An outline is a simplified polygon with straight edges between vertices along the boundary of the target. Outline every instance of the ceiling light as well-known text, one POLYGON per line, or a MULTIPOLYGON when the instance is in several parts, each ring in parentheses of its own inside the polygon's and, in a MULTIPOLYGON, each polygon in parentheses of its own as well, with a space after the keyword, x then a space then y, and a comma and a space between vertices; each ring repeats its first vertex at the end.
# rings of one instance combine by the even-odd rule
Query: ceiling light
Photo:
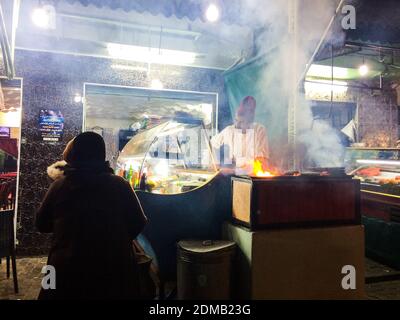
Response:
POLYGON ((74 97, 74 101, 75 103, 79 103, 82 102, 82 96, 78 94, 77 93, 74 97))
POLYGON ((111 57, 117 59, 129 60, 148 63, 162 64, 179 65, 190 65, 194 63, 196 57, 196 53, 192 52, 176 50, 163 49, 147 47, 126 45, 119 44, 113 43, 109 43, 107 46, 108 52, 111 57))
POLYGON ((361 159, 355 161, 360 164, 371 165, 389 165, 398 166, 400 165, 400 161, 384 160, 368 160, 361 159))
POLYGON ((35 8, 32 14, 32 20, 35 25, 41 28, 47 28, 49 24, 50 20, 50 17, 48 13, 45 9, 41 8, 35 8))
POLYGON ((215 22, 219 19, 220 15, 220 12, 218 6, 214 4, 210 4, 207 9, 206 12, 206 17, 209 22, 215 22))
POLYGON ((364 64, 360 66, 359 69, 359 74, 362 76, 366 76, 369 72, 369 67, 365 64, 364 64))
POLYGON ((152 89, 161 90, 164 88, 163 83, 158 79, 153 79, 151 82, 151 87, 152 89))
MULTIPOLYGON (((312 64, 307 74, 307 78, 308 77, 327 78, 328 79, 332 77, 332 68, 331 66, 312 64)), ((347 68, 337 67, 333 67, 333 77, 336 79, 345 79, 347 78, 349 73, 347 68)))
POLYGON ((32 21, 37 27, 50 29, 51 28, 55 28, 55 10, 54 6, 50 5, 45 5, 34 9, 31 16, 32 21))

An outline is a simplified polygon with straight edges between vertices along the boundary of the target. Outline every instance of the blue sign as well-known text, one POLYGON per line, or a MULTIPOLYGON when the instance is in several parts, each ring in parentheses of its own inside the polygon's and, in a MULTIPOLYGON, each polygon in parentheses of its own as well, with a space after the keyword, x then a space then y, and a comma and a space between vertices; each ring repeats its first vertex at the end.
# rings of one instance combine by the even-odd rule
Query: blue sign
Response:
POLYGON ((39 123, 39 129, 41 133, 41 137, 43 141, 56 142, 61 140, 63 135, 64 127, 64 117, 60 111, 43 109, 40 110, 39 123))

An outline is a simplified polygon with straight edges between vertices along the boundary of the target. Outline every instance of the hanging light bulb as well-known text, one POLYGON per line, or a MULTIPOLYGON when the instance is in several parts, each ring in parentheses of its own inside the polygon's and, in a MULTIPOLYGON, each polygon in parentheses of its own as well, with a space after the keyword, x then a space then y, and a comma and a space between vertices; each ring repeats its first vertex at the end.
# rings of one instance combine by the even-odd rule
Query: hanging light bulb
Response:
POLYGON ((364 64, 359 67, 359 72, 361 76, 365 76, 367 75, 369 71, 369 67, 366 65, 364 64))
POLYGON ((368 66, 365 62, 365 58, 363 58, 363 63, 359 68, 359 73, 361 76, 365 76, 367 75, 369 71, 369 67, 368 66))
POLYGON ((206 11, 206 16, 207 20, 211 22, 215 22, 219 19, 220 15, 220 11, 217 5, 211 3, 208 7, 206 11))

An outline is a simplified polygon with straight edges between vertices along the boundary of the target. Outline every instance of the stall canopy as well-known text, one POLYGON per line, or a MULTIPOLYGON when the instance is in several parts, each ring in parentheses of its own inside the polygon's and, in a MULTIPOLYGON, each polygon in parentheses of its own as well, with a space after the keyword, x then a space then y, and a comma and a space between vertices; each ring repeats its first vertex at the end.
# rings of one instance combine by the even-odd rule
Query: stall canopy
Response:
MULTIPOLYGON (((365 0, 360 1, 354 0, 349 0, 345 2, 356 6, 357 18, 357 29, 348 31, 349 38, 354 39, 361 39, 365 41, 377 41, 391 43, 400 43, 400 30, 398 20, 400 9, 398 4, 398 0, 365 0)), ((162 14, 167 17, 174 16, 180 19, 187 18, 192 21, 199 19, 205 22, 205 17, 204 13, 205 9, 211 2, 202 0, 117 0, 66 0, 69 4, 79 3, 85 6, 93 5, 99 8, 106 7, 114 10, 119 9, 126 11, 135 11, 140 13, 149 12, 154 15, 162 14)), ((220 0, 215 1, 221 9, 221 19, 226 23, 239 23, 244 10, 248 10, 248 5, 249 1, 239 0, 220 0)))
MULTIPOLYGON (((208 1, 198 0, 134 0, 136 1, 128 0, 65 0, 69 3, 73 4, 77 2, 85 6, 93 5, 99 8, 107 7, 113 10, 121 9, 127 12, 134 11, 141 13, 145 12, 149 12, 154 15, 162 14, 167 17, 176 16, 178 19, 187 18, 192 21, 199 19, 205 22, 204 10, 210 4, 208 1)), ((226 23, 238 23, 238 22, 243 5, 241 0, 220 0, 216 3, 222 8, 221 13, 221 19, 226 23)))
POLYGON ((240 9, 242 0, 235 0, 216 2, 220 7, 220 19, 214 22, 206 21, 205 17, 209 2, 200 0, 156 0, 136 0, 116 1, 94 0, 48 0, 42 3, 34 1, 21 1, 16 41, 16 49, 88 56, 112 59, 112 68, 126 70, 126 63, 130 64, 127 69, 134 67, 146 68, 150 73, 150 69, 145 63, 187 66, 225 70, 241 58, 251 54, 253 45, 253 26, 257 22, 247 23, 241 21, 240 9), (50 22, 46 28, 40 28, 32 18, 32 14, 41 5, 46 5, 50 22))

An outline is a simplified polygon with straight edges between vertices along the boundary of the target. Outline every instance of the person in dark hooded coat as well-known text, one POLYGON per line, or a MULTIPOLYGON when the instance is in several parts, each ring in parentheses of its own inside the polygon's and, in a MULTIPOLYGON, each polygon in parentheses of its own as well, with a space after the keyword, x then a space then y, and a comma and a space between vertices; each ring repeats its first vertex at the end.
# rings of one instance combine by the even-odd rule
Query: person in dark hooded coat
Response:
POLYGON ((36 228, 43 233, 54 233, 47 264, 54 267, 56 272, 56 289, 41 289, 38 299, 131 299, 140 298, 138 270, 131 241, 136 238, 145 226, 147 220, 143 212, 137 197, 127 181, 115 175, 105 160, 105 143, 101 136, 92 132, 86 132, 79 135, 68 144, 63 156, 67 164, 64 168, 64 176, 53 182, 36 214, 36 228))

